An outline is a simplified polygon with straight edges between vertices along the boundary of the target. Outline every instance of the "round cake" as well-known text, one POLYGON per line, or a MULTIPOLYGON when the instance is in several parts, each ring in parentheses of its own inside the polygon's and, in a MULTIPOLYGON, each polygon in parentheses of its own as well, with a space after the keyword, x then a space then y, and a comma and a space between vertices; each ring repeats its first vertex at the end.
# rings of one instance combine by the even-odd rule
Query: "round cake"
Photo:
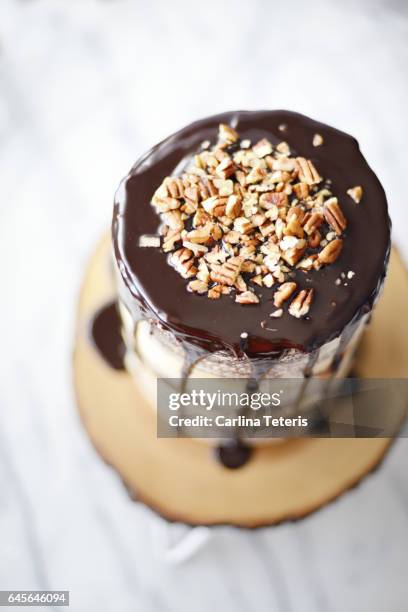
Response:
POLYGON ((252 377, 282 377, 347 375, 354 347, 376 301, 385 276, 390 248, 390 225, 385 194, 377 178, 361 154, 357 141, 351 136, 299 114, 285 111, 236 111, 210 117, 189 125, 151 149, 135 164, 116 194, 113 221, 113 241, 124 335, 129 354, 140 356, 162 376, 206 375, 252 377))

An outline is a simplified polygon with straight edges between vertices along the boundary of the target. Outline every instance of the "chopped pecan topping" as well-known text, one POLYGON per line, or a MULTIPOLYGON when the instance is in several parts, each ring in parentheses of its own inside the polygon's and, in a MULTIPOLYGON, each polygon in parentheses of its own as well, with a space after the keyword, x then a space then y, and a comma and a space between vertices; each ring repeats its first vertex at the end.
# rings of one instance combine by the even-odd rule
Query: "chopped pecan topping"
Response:
MULTIPOLYGON (((268 289, 274 288, 274 303, 278 310, 270 316, 276 316, 295 291, 300 291, 289 306, 292 316, 304 316, 311 306, 313 290, 301 290, 293 280, 293 271, 297 269, 306 275, 334 262, 340 254, 347 221, 337 199, 331 191, 331 181, 326 179, 321 188, 317 186, 324 180, 310 159, 293 156, 286 141, 273 146, 266 137, 253 144, 248 140, 240 141, 238 133, 226 124, 220 126, 218 141, 213 146, 208 140, 191 159, 191 165, 179 176, 165 177, 151 200, 163 222, 158 236, 141 237, 140 245, 161 248, 169 255, 169 263, 185 278, 188 291, 214 299, 230 293, 239 304, 257 304, 260 298, 247 288, 256 285, 268 289)), ((361 201, 362 187, 354 187, 347 192, 356 201, 361 201)), ((315 134, 313 141, 314 147, 323 144, 321 135, 315 134)))
POLYGON ((301 318, 308 314, 310 309, 314 293, 314 288, 309 290, 301 290, 298 294, 292 301, 289 307, 289 313, 293 316, 297 318, 301 318))

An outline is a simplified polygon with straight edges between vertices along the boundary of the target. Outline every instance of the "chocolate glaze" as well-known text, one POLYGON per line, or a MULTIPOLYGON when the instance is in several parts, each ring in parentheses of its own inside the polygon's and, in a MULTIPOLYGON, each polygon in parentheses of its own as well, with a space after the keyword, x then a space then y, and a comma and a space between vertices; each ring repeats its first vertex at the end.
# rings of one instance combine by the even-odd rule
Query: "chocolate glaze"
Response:
POLYGON ((94 344, 105 361, 113 368, 117 370, 121 370, 125 369, 124 362, 125 348, 121 333, 121 323, 116 301, 114 301, 103 306, 94 316, 91 322, 90 334, 94 344))
POLYGON ((199 346, 210 352, 224 350, 242 357, 241 332, 248 332, 248 341, 244 352, 254 363, 277 358, 289 347, 309 352, 341 334, 344 328, 372 306, 384 277, 390 246, 390 223, 385 195, 381 185, 361 154, 357 141, 349 135, 301 115, 286 111, 237 111, 214 116, 196 122, 174 134, 152 149, 137 162, 121 185, 116 195, 112 228, 115 256, 122 280, 121 297, 136 319, 141 316, 153 319, 187 345, 199 346), (342 254, 335 263, 306 275, 300 271, 294 271, 294 278, 301 288, 315 287, 316 291, 309 318, 297 320, 285 311, 282 318, 273 320, 274 331, 261 327, 261 321, 267 320, 273 308, 272 298, 273 290, 265 288, 257 290, 261 297, 259 305, 237 305, 231 295, 215 300, 187 292, 185 280, 168 264, 166 255, 160 249, 137 246, 139 237, 144 234, 156 234, 159 224, 159 218, 150 203, 153 194, 166 175, 172 174, 179 165, 198 150, 203 140, 214 143, 220 122, 232 124, 242 139, 249 138, 253 143, 265 136, 274 144, 286 139, 294 153, 312 159, 321 175, 332 180, 332 193, 338 196, 348 222, 342 254), (345 192, 354 185, 362 185, 365 194, 358 206, 345 192), (339 275, 350 270, 356 273, 347 286, 334 284, 339 275), (324 146, 314 147, 312 142, 315 132, 324 137, 324 146), (283 124, 287 126, 284 132, 278 128, 283 124))

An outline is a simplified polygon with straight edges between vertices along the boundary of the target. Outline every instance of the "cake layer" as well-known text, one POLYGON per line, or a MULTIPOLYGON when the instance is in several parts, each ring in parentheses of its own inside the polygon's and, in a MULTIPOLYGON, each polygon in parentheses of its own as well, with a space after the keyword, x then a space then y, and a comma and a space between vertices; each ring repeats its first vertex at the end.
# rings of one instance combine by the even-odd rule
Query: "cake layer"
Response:
MULTIPOLYGON (((140 321, 135 325, 127 308, 121 302, 119 306, 122 322, 123 336, 126 348, 126 363, 131 364, 138 359, 145 366, 149 368, 155 377, 180 379, 185 366, 186 357, 182 345, 178 345, 159 330, 155 329, 147 320, 140 321)), ((311 356, 296 350, 289 351, 279 360, 268 361, 263 370, 264 378, 301 378, 305 375, 326 378, 333 376, 342 377, 347 376, 351 368, 353 355, 366 325, 368 315, 364 315, 355 326, 347 343, 342 348, 339 355, 340 337, 334 339, 312 352, 311 356), (313 363, 308 372, 308 364, 313 363)), ((195 378, 250 378, 254 372, 249 359, 233 359, 227 354, 212 353, 197 362, 192 363, 187 376, 195 378)))

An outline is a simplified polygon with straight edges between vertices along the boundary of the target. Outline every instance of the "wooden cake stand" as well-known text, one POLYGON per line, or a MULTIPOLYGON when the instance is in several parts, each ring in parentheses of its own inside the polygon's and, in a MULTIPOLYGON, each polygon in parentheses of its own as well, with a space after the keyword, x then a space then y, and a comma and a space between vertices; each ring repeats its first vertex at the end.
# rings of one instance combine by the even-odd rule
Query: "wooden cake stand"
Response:
MULTIPOLYGON (((144 502, 169 520, 177 520, 192 524, 230 524, 247 527, 270 525, 286 520, 301 518, 321 507, 355 485, 381 462, 392 440, 383 438, 308 438, 288 440, 276 445, 262 445, 254 450, 251 460, 241 469, 229 470, 215 461, 210 446, 190 439, 158 439, 156 435, 156 414, 147 403, 134 380, 127 372, 110 369, 90 341, 89 329, 94 313, 115 295, 110 260, 110 241, 106 236, 94 251, 85 274, 79 304, 74 359, 74 378, 77 400, 82 420, 95 447, 106 462, 112 465, 138 500, 144 502)), ((403 378, 408 374, 408 325, 401 324, 408 312, 408 284, 406 271, 398 255, 394 250, 384 291, 359 350, 356 369, 359 376, 369 378, 403 378)))

